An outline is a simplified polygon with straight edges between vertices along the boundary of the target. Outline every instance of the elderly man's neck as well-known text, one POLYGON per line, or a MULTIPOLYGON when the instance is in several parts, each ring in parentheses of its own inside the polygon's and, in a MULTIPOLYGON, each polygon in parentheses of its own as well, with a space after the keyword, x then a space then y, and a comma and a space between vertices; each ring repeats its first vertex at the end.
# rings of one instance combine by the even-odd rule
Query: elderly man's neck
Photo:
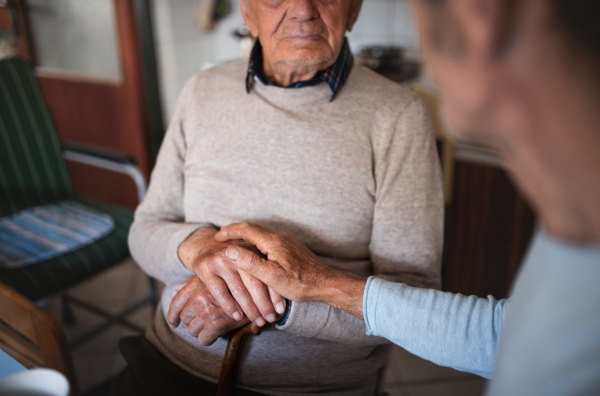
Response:
POLYGON ((265 60, 263 67, 263 72, 264 76, 268 81, 276 83, 279 87, 285 87, 296 82, 309 80, 316 76, 319 72, 326 69, 333 64, 336 60, 311 64, 291 64, 286 62, 270 63, 265 60))

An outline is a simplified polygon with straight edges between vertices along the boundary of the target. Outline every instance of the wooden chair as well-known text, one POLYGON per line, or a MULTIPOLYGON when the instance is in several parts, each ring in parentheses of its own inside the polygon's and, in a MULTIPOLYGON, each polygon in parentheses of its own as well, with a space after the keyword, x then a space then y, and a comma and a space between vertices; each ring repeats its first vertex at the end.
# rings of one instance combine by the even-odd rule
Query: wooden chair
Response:
POLYGON ((0 348, 27 368, 42 367, 56 370, 64 374, 70 383, 72 396, 80 394, 72 357, 66 338, 60 326, 53 317, 29 300, 7 286, 0 284, 0 348))

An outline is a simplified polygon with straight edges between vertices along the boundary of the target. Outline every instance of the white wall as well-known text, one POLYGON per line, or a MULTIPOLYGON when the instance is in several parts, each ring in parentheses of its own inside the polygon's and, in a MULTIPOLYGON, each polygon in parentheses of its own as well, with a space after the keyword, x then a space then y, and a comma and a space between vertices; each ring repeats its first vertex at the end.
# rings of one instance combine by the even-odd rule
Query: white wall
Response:
POLYGON ((413 23, 408 0, 364 0, 362 8, 358 19, 352 31, 348 35, 351 47, 354 53, 357 55, 361 48, 367 45, 397 45, 408 48, 414 48, 418 47, 418 38, 413 23))
MULTIPOLYGON (((195 73, 208 65, 234 60, 242 57, 239 42, 231 33, 243 23, 237 0, 230 0, 233 8, 231 15, 222 21, 213 32, 202 33, 197 30, 195 23, 196 14, 200 0, 154 0, 153 9, 160 82, 164 116, 165 120, 169 120, 173 112, 177 97, 185 82, 195 73)), ((393 44, 415 49, 418 45, 418 38, 412 21, 408 0, 365 0, 358 20, 352 32, 348 34, 351 48, 356 55, 365 45, 388 45, 393 44)))

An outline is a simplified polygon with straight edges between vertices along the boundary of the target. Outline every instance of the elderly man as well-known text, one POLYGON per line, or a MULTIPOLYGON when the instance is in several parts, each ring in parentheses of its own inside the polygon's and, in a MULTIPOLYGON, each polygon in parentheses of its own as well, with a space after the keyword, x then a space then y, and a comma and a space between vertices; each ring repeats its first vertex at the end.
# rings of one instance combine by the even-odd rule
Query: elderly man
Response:
POLYGON ((371 277, 363 277, 328 267, 295 238, 249 224, 225 226, 215 238, 220 241, 242 238, 256 245, 270 262, 240 247, 228 247, 230 263, 259 277, 278 292, 295 301, 322 301, 341 308, 366 321, 367 333, 382 336, 427 359, 443 365, 493 378, 486 393, 496 396, 600 395, 600 111, 600 7, 597 0, 517 0, 415 0, 425 53, 444 99, 444 116, 460 137, 494 146, 534 206, 543 226, 531 247, 509 300, 497 301, 416 288, 371 277))
POLYGON ((272 395, 296 394, 363 395, 374 392, 378 376, 386 360, 390 341, 366 334, 364 322, 341 310, 322 303, 298 302, 287 303, 255 278, 231 268, 225 255, 226 248, 241 242, 218 242, 213 238, 219 228, 239 221, 252 221, 299 238, 328 265, 364 276, 372 275, 421 287, 439 288, 443 219, 443 202, 441 176, 430 120, 422 103, 411 92, 354 63, 344 32, 351 29, 360 11, 361 0, 241 0, 241 9, 246 23, 257 40, 249 61, 219 66, 195 75, 184 87, 154 169, 147 197, 138 209, 129 235, 132 255, 146 272, 166 283, 160 308, 144 339, 130 339, 121 344, 129 366, 115 383, 115 393, 193 394, 214 392, 227 342, 220 336, 251 321, 261 326, 269 322, 262 334, 246 343, 236 385, 246 390, 272 395))

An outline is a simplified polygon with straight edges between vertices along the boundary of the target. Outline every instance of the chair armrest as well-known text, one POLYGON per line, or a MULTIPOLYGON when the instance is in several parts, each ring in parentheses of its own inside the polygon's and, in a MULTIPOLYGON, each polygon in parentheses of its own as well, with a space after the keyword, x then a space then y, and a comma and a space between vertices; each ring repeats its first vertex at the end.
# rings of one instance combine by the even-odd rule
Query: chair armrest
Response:
POLYGON ((147 187, 146 181, 144 176, 136 164, 136 160, 132 157, 115 151, 99 147, 70 142, 63 142, 62 147, 63 157, 67 160, 73 161, 108 170, 129 175, 135 183, 137 188, 139 203, 143 200, 147 187))

